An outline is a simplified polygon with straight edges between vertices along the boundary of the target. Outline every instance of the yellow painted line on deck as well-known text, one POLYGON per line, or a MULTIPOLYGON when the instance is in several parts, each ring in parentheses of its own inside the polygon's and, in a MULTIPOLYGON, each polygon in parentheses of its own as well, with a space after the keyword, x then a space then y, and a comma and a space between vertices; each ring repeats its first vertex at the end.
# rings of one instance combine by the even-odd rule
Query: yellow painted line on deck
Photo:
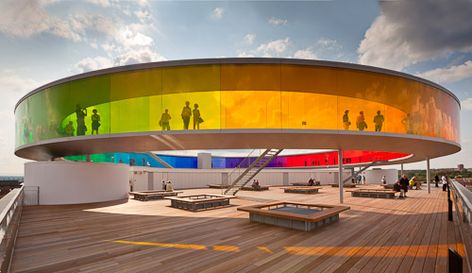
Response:
POLYGON ((196 250, 207 250, 207 248, 205 245, 189 244, 181 244, 165 243, 145 242, 130 241, 122 240, 115 240, 111 242, 113 242, 123 244, 136 245, 149 246, 153 246, 167 248, 189 249, 196 250))
POLYGON ((365 253, 361 256, 380 257, 402 257, 409 256, 434 257, 438 256, 442 257, 446 257, 447 253, 440 252, 436 253, 427 251, 429 247, 438 248, 443 248, 447 249, 448 245, 446 244, 439 245, 416 245, 408 246, 410 245, 392 246, 365 246, 345 247, 329 246, 307 247, 300 247, 298 246, 284 247, 289 254, 305 256, 319 256, 326 255, 327 251, 336 252, 333 256, 356 256, 356 251, 361 251, 362 254, 364 250, 374 252, 374 255, 366 255, 365 253), (354 250, 352 255, 345 255, 344 252, 354 250), (425 255, 417 255, 422 251, 424 251, 425 255), (408 251, 411 246, 415 251, 408 251))
MULTIPOLYGON (((306 246, 287 246, 283 248, 288 254, 304 256, 321 256, 326 255, 331 256, 350 257, 357 256, 357 253, 362 253, 361 256, 377 257, 403 257, 407 256, 430 257, 447 257, 447 251, 441 251, 448 248, 448 244, 433 245, 409 245, 387 246, 316 246, 312 247, 306 246), (429 247, 438 248, 439 252, 428 252, 429 247)), ((122 244, 148 246, 167 248, 199 250, 209 250, 225 252, 237 252, 241 251, 240 246, 228 245, 218 245, 210 246, 195 244, 181 244, 167 243, 147 242, 120 240, 112 240, 111 242, 122 244)), ((257 249, 269 254, 273 254, 274 252, 265 246, 256 246, 257 249)))
POLYGON ((215 245, 214 247, 213 245, 213 250, 217 251, 230 252, 239 252, 240 250, 241 249, 237 246, 227 245, 215 245))
POLYGON ((272 251, 267 247, 265 246, 257 246, 257 250, 258 249, 264 252, 272 254, 274 252, 272 251))

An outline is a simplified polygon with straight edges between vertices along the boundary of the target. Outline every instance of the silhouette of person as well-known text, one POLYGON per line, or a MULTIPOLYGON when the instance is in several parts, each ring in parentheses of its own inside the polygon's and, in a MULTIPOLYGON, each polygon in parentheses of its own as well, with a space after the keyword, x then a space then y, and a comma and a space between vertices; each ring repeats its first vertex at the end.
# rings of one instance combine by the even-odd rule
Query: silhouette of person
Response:
POLYGON ((367 127, 367 123, 366 125, 364 113, 363 111, 360 111, 359 116, 357 118, 356 123, 356 127, 360 130, 358 131, 362 131, 366 129, 367 127))
POLYGON ((74 132, 75 128, 74 128, 72 120, 71 122, 70 120, 66 126, 64 131, 66 136, 74 136, 74 132))
POLYGON ((200 114, 200 110, 198 109, 199 105, 198 104, 194 104, 193 115, 193 127, 194 131, 195 129, 199 130, 200 128, 200 123, 203 122, 203 121, 200 114))
POLYGON ((164 130, 170 130, 170 126, 169 122, 171 118, 170 114, 168 113, 168 109, 165 109, 165 111, 162 115, 159 123, 163 131, 164 130))
POLYGON ((349 125, 350 127, 351 123, 349 119, 349 110, 345 110, 344 114, 342 120, 343 118, 343 126, 345 130, 349 130, 349 125))
POLYGON ((97 134, 98 134, 98 130, 101 125, 100 120, 100 115, 98 113, 97 109, 93 109, 93 113, 91 117, 92 123, 92 129, 91 133, 93 136, 94 132, 97 134))
POLYGON ((382 126, 384 121, 384 116, 382 115, 380 110, 378 111, 376 117, 375 115, 373 121, 375 125, 375 130, 376 132, 380 132, 382 130, 382 126))
POLYGON ((187 102, 186 100, 185 105, 182 110, 181 116, 183 120, 184 128, 186 130, 188 130, 190 120, 191 114, 192 116, 192 111, 190 107, 189 106, 190 104, 188 100, 187 102))
POLYGON ((76 107, 77 124, 77 136, 84 135, 87 129, 85 124, 85 120, 84 120, 87 115, 87 110, 86 108, 82 108, 80 104, 77 104, 76 107))

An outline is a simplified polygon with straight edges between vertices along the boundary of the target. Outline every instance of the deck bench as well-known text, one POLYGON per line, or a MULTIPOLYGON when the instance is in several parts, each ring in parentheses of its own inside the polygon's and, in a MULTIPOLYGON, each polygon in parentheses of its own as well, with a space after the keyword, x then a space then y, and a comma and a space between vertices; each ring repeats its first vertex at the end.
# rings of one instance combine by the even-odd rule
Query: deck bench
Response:
MULTIPOLYGON (((293 186, 311 186, 308 183, 309 182, 295 182, 293 183, 289 183, 293 186)), ((312 186, 319 186, 321 185, 320 181, 314 181, 314 184, 312 186)))
POLYGON ((221 189, 225 189, 229 187, 229 185, 217 184, 208 184, 209 189, 210 188, 221 189))
POLYGON ((283 188, 285 193, 291 193, 310 194, 314 194, 319 193, 319 189, 323 188, 322 187, 306 186, 302 187, 300 186, 297 186, 293 187, 285 187, 283 188))
MULTIPOLYGON (((343 183, 343 188, 356 188, 356 184, 350 183, 345 183, 344 185, 343 183)), ((335 183, 331 184, 331 188, 332 187, 338 188, 339 186, 339 184, 335 183)))
POLYGON ((209 210, 207 209, 221 208, 225 207, 230 206, 230 199, 237 198, 234 196, 223 195, 213 194, 198 194, 194 195, 190 195, 171 197, 164 198, 171 200, 171 207, 187 210, 194 211, 209 210))
POLYGON ((269 186, 259 186, 259 188, 254 187, 250 186, 245 186, 241 188, 241 190, 246 191, 264 191, 269 190, 269 186))
POLYGON ((303 231, 310 231, 321 227, 339 220, 339 213, 350 209, 350 207, 344 206, 338 206, 319 204, 312 204, 293 202, 275 202, 273 203, 269 203, 243 207, 238 208, 237 210, 242 211, 249 212, 249 218, 251 222, 255 222, 283 227, 303 231))
POLYGON ((348 190, 348 192, 351 192, 351 196, 354 197, 359 197, 378 198, 382 198, 391 199, 395 198, 396 191, 388 189, 356 189, 354 190, 348 190))
POLYGON ((173 191, 143 191, 139 192, 130 192, 131 196, 132 194, 134 198, 136 200, 142 201, 157 200, 163 199, 165 197, 172 196, 176 196, 180 193, 182 193, 183 192, 173 191))

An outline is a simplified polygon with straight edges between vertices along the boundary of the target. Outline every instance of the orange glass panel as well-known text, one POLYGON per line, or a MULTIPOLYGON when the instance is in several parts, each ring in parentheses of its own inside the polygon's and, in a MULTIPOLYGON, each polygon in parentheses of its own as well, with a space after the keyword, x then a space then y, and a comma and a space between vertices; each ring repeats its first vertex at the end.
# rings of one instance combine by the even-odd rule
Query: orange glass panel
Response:
POLYGON ((280 90, 280 65, 247 64, 221 64, 221 91, 232 90, 280 90))
POLYGON ((222 129, 249 128, 281 128, 281 108, 280 92, 270 91, 221 91, 221 105, 222 129))

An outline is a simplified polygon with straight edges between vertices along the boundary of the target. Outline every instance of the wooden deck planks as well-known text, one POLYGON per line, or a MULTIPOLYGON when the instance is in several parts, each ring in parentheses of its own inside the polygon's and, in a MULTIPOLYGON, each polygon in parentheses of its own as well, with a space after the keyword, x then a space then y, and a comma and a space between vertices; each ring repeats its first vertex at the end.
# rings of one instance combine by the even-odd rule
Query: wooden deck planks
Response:
MULTIPOLYGON (((447 222, 447 208, 446 193, 434 188, 430 196, 423 190, 409 192, 409 198, 402 200, 359 198, 345 197, 345 205, 351 206, 351 210, 341 214, 340 221, 312 232, 303 232, 261 224, 250 223, 246 213, 236 211, 236 207, 194 213, 171 208, 168 200, 143 202, 131 200, 124 203, 113 203, 65 206, 25 207, 20 228, 11 272, 247 272, 416 272, 444 272, 447 262, 447 245, 461 248, 460 235, 455 225, 447 222), (179 247, 168 247, 122 244, 112 240, 175 244, 179 247), (190 244, 205 246, 205 251, 182 247, 190 244), (405 248, 408 255, 404 256, 405 248)), ((271 187, 267 192, 239 192, 243 198, 233 200, 235 205, 252 205, 257 203, 252 200, 281 200, 338 205, 338 188, 325 187, 322 194, 311 196, 291 194, 284 194, 282 189, 271 187)), ((184 194, 205 193, 219 193, 219 190, 187 190, 184 194)))

